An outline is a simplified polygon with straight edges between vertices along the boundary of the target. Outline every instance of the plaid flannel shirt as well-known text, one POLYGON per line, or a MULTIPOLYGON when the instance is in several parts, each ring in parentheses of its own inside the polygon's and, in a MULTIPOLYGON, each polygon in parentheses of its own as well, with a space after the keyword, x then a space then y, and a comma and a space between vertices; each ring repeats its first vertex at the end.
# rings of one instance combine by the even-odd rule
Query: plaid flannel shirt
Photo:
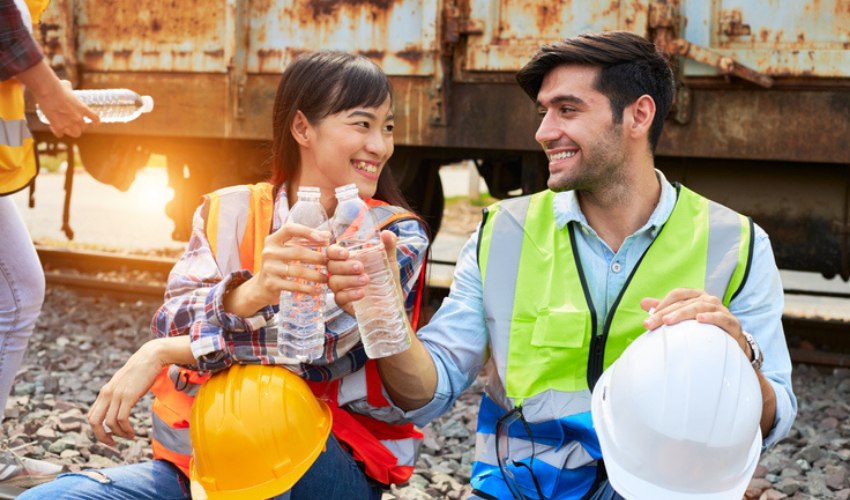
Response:
MULTIPOLYGON (((187 249, 169 275, 164 303, 155 314, 151 326, 157 337, 191 335, 191 348, 200 370, 213 372, 228 368, 232 363, 253 364, 282 364, 305 379, 313 381, 333 380, 360 369, 367 359, 359 334, 355 318, 341 310, 336 304, 330 289, 327 294, 325 347, 323 357, 308 364, 291 364, 293 360, 282 357, 277 352, 276 305, 264 307, 249 319, 225 312, 222 300, 226 292, 250 279, 253 274, 247 270, 234 270, 225 274, 216 261, 205 233, 204 206, 194 213, 193 232, 187 249)), ((428 244, 426 232, 421 224, 413 220, 404 220, 387 227, 398 236, 397 254, 402 287, 409 315, 415 302, 415 294, 410 293, 422 269, 428 244)), ((280 189, 275 202, 275 207, 288 205, 285 189, 280 189)), ((272 231, 278 230, 283 223, 277 218, 277 208, 272 231)))
POLYGON ((40 62, 43 57, 42 52, 22 20, 21 14, 13 0, 0 0, 0 81, 5 81, 19 74, 40 62))

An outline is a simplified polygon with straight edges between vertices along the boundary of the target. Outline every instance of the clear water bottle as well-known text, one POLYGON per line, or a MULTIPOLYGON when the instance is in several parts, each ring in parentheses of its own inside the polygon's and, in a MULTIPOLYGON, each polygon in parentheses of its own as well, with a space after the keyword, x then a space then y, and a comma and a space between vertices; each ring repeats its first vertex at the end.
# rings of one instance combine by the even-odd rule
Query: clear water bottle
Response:
POLYGON ((356 185, 351 184, 335 189, 338 202, 333 221, 333 233, 336 238, 336 243, 350 251, 350 257, 363 263, 365 272, 369 277, 364 298, 354 302, 353 305, 365 351, 370 358, 378 358, 392 355, 410 348, 411 341, 405 319, 405 309, 402 295, 393 278, 384 246, 380 239, 380 231, 379 222, 369 206, 360 198, 356 185))
MULTIPOLYGON (((74 93, 99 116, 102 123, 122 123, 132 121, 144 113, 152 111, 154 103, 151 96, 142 96, 128 89, 105 89, 103 90, 75 90, 74 93)), ((36 109, 39 119, 45 123, 50 123, 37 105, 36 109)), ((89 118, 85 118, 85 122, 90 122, 89 118)))
MULTIPOLYGON (((323 351, 325 328, 324 312, 327 290, 326 285, 322 285, 322 293, 315 295, 285 291, 281 292, 278 319, 278 350, 281 355, 304 362, 308 362, 322 357, 323 351)), ((294 223, 318 229, 326 227, 329 218, 320 202, 320 189, 313 187, 301 187, 298 191, 298 201, 289 211, 285 223, 294 223)), ((296 245, 320 252, 324 252, 327 245, 317 245, 314 241, 301 238, 292 238, 285 245, 296 245)), ((326 266, 296 262, 291 265, 300 265, 326 273, 326 266)), ((314 286, 315 282, 294 278, 289 279, 314 286)))

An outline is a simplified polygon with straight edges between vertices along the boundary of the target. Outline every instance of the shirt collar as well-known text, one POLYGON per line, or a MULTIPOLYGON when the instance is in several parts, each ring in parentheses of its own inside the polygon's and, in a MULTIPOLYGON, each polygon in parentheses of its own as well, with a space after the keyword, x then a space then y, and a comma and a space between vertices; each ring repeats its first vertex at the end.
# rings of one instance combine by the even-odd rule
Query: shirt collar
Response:
MULTIPOLYGON (((675 205, 677 197, 677 190, 666 178, 662 172, 656 169, 656 175, 661 186, 661 194, 658 204, 648 220, 635 234, 648 230, 652 232, 651 237, 655 237, 669 217, 675 205)), ((571 190, 557 193, 554 198, 553 206, 555 219, 560 231, 570 222, 574 221, 595 234, 593 230, 589 225, 585 216, 581 211, 575 191, 571 190)))

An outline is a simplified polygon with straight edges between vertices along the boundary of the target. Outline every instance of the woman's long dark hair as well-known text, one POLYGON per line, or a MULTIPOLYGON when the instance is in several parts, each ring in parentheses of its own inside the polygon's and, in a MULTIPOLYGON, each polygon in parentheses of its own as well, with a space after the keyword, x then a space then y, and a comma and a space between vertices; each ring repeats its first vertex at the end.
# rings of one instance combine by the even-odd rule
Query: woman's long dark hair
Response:
MULTIPOLYGON (((273 112, 272 173, 270 182, 276 185, 293 178, 298 172, 301 158, 298 145, 291 133, 291 126, 298 110, 302 112, 311 124, 316 125, 328 116, 357 107, 380 107, 389 96, 392 106, 393 90, 387 77, 379 67, 364 57, 335 51, 324 51, 304 55, 291 62, 284 71, 276 93, 273 112)), ((395 206, 410 208, 392 177, 389 166, 385 165, 379 178, 374 197, 395 206)))

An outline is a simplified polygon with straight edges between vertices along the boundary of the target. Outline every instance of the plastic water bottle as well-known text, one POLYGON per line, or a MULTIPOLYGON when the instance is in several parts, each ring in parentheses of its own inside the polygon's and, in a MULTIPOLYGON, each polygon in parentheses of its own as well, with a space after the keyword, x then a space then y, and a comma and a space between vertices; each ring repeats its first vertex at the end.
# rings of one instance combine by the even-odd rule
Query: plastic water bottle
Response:
MULTIPOLYGON (((318 296, 309 294, 281 291, 278 318, 278 350, 281 355, 304 362, 308 362, 322 357, 324 344, 325 324, 324 318, 326 294, 326 285, 322 285, 322 292, 318 296)), ((327 224, 329 218, 320 202, 320 189, 313 187, 300 187, 298 191, 298 201, 290 210, 285 222, 299 224, 318 229, 327 224)), ((300 238, 292 238, 285 245, 297 245, 321 252, 326 251, 326 245, 318 245, 313 241, 300 238)), ((326 273, 326 266, 296 262, 291 265, 301 265, 326 273)), ((315 286, 316 282, 290 277, 291 280, 315 286)))
MULTIPOLYGON (((122 123, 132 121, 144 113, 152 111, 154 104, 151 96, 142 96, 128 89, 106 89, 104 90, 74 90, 74 94, 78 97, 98 115, 102 123, 122 123)), ((36 109, 39 119, 45 123, 50 123, 37 105, 36 109)), ((84 118, 86 122, 90 122, 89 118, 84 118)))
POLYGON ((401 292, 394 280, 384 246, 380 239, 380 229, 378 220, 369 206, 360 198, 355 183, 335 189, 338 202, 333 222, 333 233, 336 238, 336 243, 350 251, 350 257, 363 263, 365 272, 369 277, 365 297, 353 303, 359 329, 366 354, 371 358, 378 358, 392 355, 410 348, 411 341, 405 319, 406 312, 401 292))

